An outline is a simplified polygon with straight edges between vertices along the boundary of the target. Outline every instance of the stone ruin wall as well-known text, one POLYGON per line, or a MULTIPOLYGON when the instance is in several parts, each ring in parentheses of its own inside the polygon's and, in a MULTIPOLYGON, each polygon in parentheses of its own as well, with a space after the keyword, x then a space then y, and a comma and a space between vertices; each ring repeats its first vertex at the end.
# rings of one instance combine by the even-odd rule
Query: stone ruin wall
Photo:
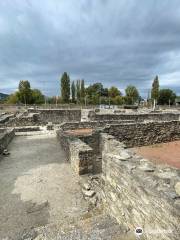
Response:
MULTIPOLYGON (((162 119, 166 120, 175 116, 174 120, 166 121, 162 121, 161 114, 155 115, 159 117, 157 122, 141 122, 145 120, 149 121, 152 116, 147 118, 141 117, 138 120, 136 114, 131 116, 129 120, 126 114, 125 119, 111 119, 111 122, 107 119, 91 122, 78 122, 80 117, 79 112, 71 118, 72 110, 64 110, 64 113, 55 110, 55 114, 51 118, 51 122, 60 124, 64 121, 76 121, 75 123, 71 122, 62 124, 57 132, 57 136, 64 149, 74 171, 78 174, 94 173, 98 167, 97 159, 100 159, 100 169, 102 169, 103 191, 102 193, 105 204, 113 216, 121 223, 125 223, 129 228, 133 230, 138 226, 144 228, 146 239, 155 240, 152 231, 162 230, 159 239, 170 240, 175 240, 179 239, 178 225, 180 214, 180 174, 178 170, 168 167, 156 166, 149 161, 141 158, 132 153, 129 147, 148 145, 158 143, 172 141, 180 139, 180 121, 176 120, 177 115, 168 115, 162 119), (93 133, 85 136, 70 136, 65 133, 66 130, 79 128, 93 128, 93 133), (135 119, 140 122, 133 123, 135 119), (125 124, 122 120, 128 120, 125 124), (67 115, 67 111, 71 111, 67 115)), ((52 115, 46 109, 44 113, 32 113, 31 120, 27 120, 28 116, 24 116, 24 121, 29 124, 34 125, 44 124, 49 121, 48 115, 52 115), (41 118, 38 117, 42 114, 41 118)), ((4 134, 4 130, 0 131, 1 136, 0 141, 0 151, 10 142, 14 135, 14 130, 10 129, 8 133, 4 134)), ((17 123, 22 125, 22 118, 19 118, 17 123)))
MULTIPOLYGON (((0 126, 14 127, 19 126, 34 126, 45 125, 49 122, 52 122, 54 124, 59 124, 67 122, 81 122, 81 116, 82 114, 81 109, 28 109, 28 111, 22 114, 17 114, 17 116, 8 117, 1 122, 0 121, 0 126)), ((127 114, 102 114, 96 113, 90 110, 88 120, 90 128, 94 124, 95 127, 104 127, 107 123, 111 124, 121 122, 130 122, 137 121, 135 122, 152 121, 163 121, 180 120, 180 114, 176 113, 147 113, 139 114, 141 113, 127 114)))
POLYGON ((126 224, 129 229, 133 231, 137 226, 142 227, 143 231, 143 239, 153 240, 157 238, 165 240, 178 240, 180 235, 179 220, 180 222, 180 174, 178 170, 169 167, 157 166, 150 162, 135 155, 128 149, 124 149, 125 145, 118 141, 112 136, 105 134, 101 134, 102 156, 102 169, 103 191, 103 198, 106 206, 110 214, 116 218, 119 223, 126 224))
POLYGON ((39 122, 39 115, 37 114, 33 114, 27 115, 27 113, 24 113, 20 115, 9 119, 4 125, 4 126, 9 127, 15 127, 30 126, 34 126, 43 125, 43 124, 39 122))
POLYGON ((67 128, 67 124, 65 124, 65 128, 63 129, 64 125, 63 123, 62 128, 56 131, 58 139, 66 154, 67 160, 69 161, 72 166, 73 163, 73 169, 76 169, 76 173, 80 175, 87 173, 94 173, 92 174, 101 173, 102 171, 102 163, 100 147, 100 135, 98 131, 93 130, 92 133, 84 135, 80 133, 79 135, 74 136, 69 133, 65 132, 70 128, 67 128), (78 166, 74 167, 74 160, 72 160, 75 155, 77 156, 78 151, 82 152, 81 153, 81 159, 77 160, 76 162, 78 166))
POLYGON ((28 112, 26 112, 17 116, 11 118, 6 121, 8 122, 3 123, 3 125, 8 127, 27 126, 36 126, 45 125, 49 122, 51 122, 54 124, 60 124, 65 122, 80 121, 81 121, 81 110, 73 109, 67 110, 69 109, 49 109, 51 110, 46 109, 40 110, 42 109, 29 109, 28 112))
POLYGON ((6 149, 8 145, 14 137, 15 135, 15 130, 12 128, 5 129, 1 128, 0 131, 0 154, 2 153, 4 149, 6 149))
POLYGON ((79 136, 79 139, 85 143, 90 147, 91 147, 92 151, 92 169, 91 173, 95 174, 103 172, 102 171, 102 162, 100 146, 100 135, 98 131, 93 131, 93 133, 85 136, 79 136))
MULTIPOLYGON (((91 149, 91 156, 88 161, 87 157, 87 166, 91 165, 89 173, 97 173, 101 172, 102 167, 100 135, 101 132, 109 134, 115 137, 118 141, 126 143, 126 147, 142 146, 165 142, 175 141, 180 139, 180 121, 172 121, 168 122, 163 122, 129 123, 123 123, 110 124, 104 123, 104 128, 97 128, 94 126, 100 126, 95 124, 98 122, 92 122, 66 123, 62 124, 57 132, 58 137, 65 151, 70 162, 71 162, 71 156, 73 156, 73 153, 69 154, 69 147, 73 141, 73 145, 77 143, 77 150, 79 140, 80 140, 91 149), (82 135, 81 134, 73 136, 65 131, 75 129, 87 128, 92 127, 93 124, 94 128, 92 134, 82 135)), ((87 169, 83 171, 79 171, 82 175, 83 172, 88 173, 88 167, 84 167, 87 169)), ((81 170, 81 161, 78 161, 78 166, 81 170)))
POLYGON ((102 181, 103 185, 102 198, 106 207, 111 215, 116 218, 118 222, 124 224, 133 231, 138 226, 142 227, 144 231, 143 238, 153 240, 158 235, 159 239, 170 240, 175 240, 179 239, 179 227, 178 223, 180 219, 180 173, 178 169, 161 165, 155 165, 147 159, 135 155, 129 147, 148 145, 163 142, 172 141, 180 139, 180 121, 174 121, 163 122, 122 123, 110 125, 98 130, 94 129, 92 135, 71 137, 63 134, 68 128, 73 126, 64 123, 64 129, 58 130, 59 138, 62 143, 63 141, 65 151, 68 152, 72 167, 78 174, 93 173, 94 158, 96 152, 102 164, 102 181))
POLYGON ((72 168, 75 172, 76 174, 80 175, 88 173, 91 173, 93 169, 93 158, 94 156, 93 149, 84 142, 81 140, 79 138, 67 135, 62 129, 61 129, 57 131, 57 137, 60 142, 60 143, 63 148, 66 155, 67 160, 70 162, 72 168))
POLYGON ((132 123, 115 125, 111 125, 105 128, 103 131, 104 132, 114 136, 116 139, 125 143, 127 147, 129 147, 151 145, 158 143, 168 142, 178 140, 180 139, 180 121, 169 121, 165 122, 156 122, 136 123, 132 123))
POLYGON ((39 114, 39 122, 41 122, 45 124, 49 122, 51 122, 54 124, 59 124, 65 122, 77 121, 81 121, 81 109, 28 109, 28 113, 34 113, 39 114))
POLYGON ((65 131, 68 130, 81 129, 85 129, 89 128, 93 129, 102 128, 106 127, 107 125, 114 124, 131 123, 135 122, 132 120, 121 120, 123 121, 115 120, 105 120, 103 121, 94 121, 78 122, 80 121, 62 123, 59 127, 65 131))
POLYGON ((165 121, 180 120, 180 113, 160 113, 162 112, 156 113, 135 113, 127 114, 129 113, 115 114, 102 114, 91 111, 89 114, 89 119, 92 121, 106 121, 111 120, 109 121, 116 120, 130 120, 138 122, 149 121, 165 121))

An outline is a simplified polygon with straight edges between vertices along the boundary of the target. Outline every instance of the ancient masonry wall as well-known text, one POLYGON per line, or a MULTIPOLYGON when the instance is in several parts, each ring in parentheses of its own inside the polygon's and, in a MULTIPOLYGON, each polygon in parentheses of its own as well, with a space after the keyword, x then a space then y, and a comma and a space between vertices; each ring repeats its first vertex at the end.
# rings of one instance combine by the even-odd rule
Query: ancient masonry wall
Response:
POLYGON ((160 122, 134 123, 114 125, 111 125, 105 128, 103 131, 104 132, 114 136, 116 139, 125 143, 127 147, 150 145, 158 143, 167 142, 178 140, 180 139, 180 121, 171 121, 167 122, 160 122))
POLYGON ((11 127, 24 126, 34 126, 45 125, 49 122, 51 122, 54 124, 61 124, 65 122, 80 121, 81 119, 81 110, 76 110, 70 109, 72 110, 58 109, 42 109, 44 110, 39 109, 33 110, 35 109, 29 109, 27 113, 22 114, 19 116, 9 119, 9 121, 5 123, 5 126, 11 127))
POLYGON ((84 142, 79 139, 79 138, 71 136, 66 135, 63 131, 62 129, 61 129, 57 131, 57 136, 66 154, 66 156, 76 174, 80 175, 92 172, 93 170, 93 158, 94 154, 93 153, 93 149, 84 142))
MULTIPOLYGON (((87 169, 89 169, 89 173, 100 173, 102 170, 102 164, 101 153, 99 145, 99 138, 100 136, 98 131, 93 130, 92 133, 84 135, 80 133, 81 134, 76 134, 76 136, 74 136, 70 133, 65 131, 69 130, 85 128, 85 125, 87 129, 87 126, 90 127, 89 123, 86 124, 82 123, 82 126, 80 122, 78 123, 68 123, 62 124, 60 128, 57 132, 58 138, 66 153, 68 153, 67 155, 67 159, 71 160, 69 156, 70 156, 69 151, 69 146, 73 140, 73 145, 76 141, 78 145, 78 142, 79 140, 89 147, 90 147, 91 151, 91 155, 92 155, 90 159, 86 159, 88 167, 90 165, 92 165, 93 166, 87 169)), ((87 171, 84 172, 88 173, 87 171)))
POLYGON ((92 161, 92 165, 93 167, 91 172, 95 174, 97 173, 101 173, 102 171, 102 161, 100 147, 100 136, 99 132, 95 131, 93 131, 93 133, 89 135, 85 136, 79 136, 79 140, 80 139, 89 146, 91 147, 92 151, 92 156, 93 160, 92 161))
POLYGON ((7 148, 8 145, 11 141, 15 135, 15 133, 14 129, 10 128, 12 129, 8 129, 4 130, 6 129, 1 129, 0 132, 0 154, 2 153, 5 148, 7 148))
POLYGON ((24 114, 20 115, 20 116, 9 119, 9 121, 5 123, 5 126, 9 127, 13 127, 30 126, 35 126, 43 124, 39 121, 39 114, 33 114, 25 115, 27 114, 24 114))
MULTIPOLYGON (((69 133, 65 132, 70 129, 75 129, 91 127, 91 123, 68 123, 62 124, 60 128, 57 132, 60 142, 64 149, 67 154, 67 158, 71 161, 73 154, 69 149, 72 142, 73 142, 73 146, 77 144, 77 149, 78 149, 79 140, 81 140, 81 144, 79 146, 82 146, 82 142, 90 148, 89 153, 89 159, 87 156, 85 157, 87 164, 83 163, 86 169, 79 172, 81 174, 89 172, 93 173, 98 173, 102 171, 102 158, 100 138, 100 132, 107 133, 114 136, 118 140, 125 143, 127 147, 141 146, 148 145, 170 141, 172 141, 180 139, 180 121, 172 121, 168 122, 164 122, 132 123, 120 123, 106 126, 104 129, 99 128, 98 130, 94 129, 92 133, 87 135, 76 135, 76 138, 69 133)), ((81 168, 81 162, 77 161, 77 168, 81 168)), ((87 155, 85 150, 84 154, 87 155)))
POLYGON ((165 121, 180 120, 180 114, 178 113, 146 113, 142 114, 138 113, 128 114, 102 114, 96 113, 91 111, 89 114, 89 119, 93 121, 97 121, 112 120, 132 120, 137 122, 148 121, 165 121))
POLYGON ((127 123, 132 123, 135 121, 131 120, 125 120, 121 121, 117 120, 106 120, 104 121, 94 121, 80 122, 74 121, 76 122, 70 122, 62 123, 60 126, 64 131, 69 130, 89 128, 95 129, 98 128, 102 128, 110 124, 114 124, 127 123))
POLYGON ((65 122, 77 121, 81 121, 81 110, 79 109, 28 109, 28 112, 31 113, 39 113, 39 122, 45 123, 51 122, 55 124, 59 124, 65 122))
POLYGON ((126 224, 130 230, 134 231, 136 227, 141 227, 143 230, 143 239, 153 240, 155 239, 174 240, 178 240, 180 236, 179 219, 180 221, 180 174, 177 169, 166 167, 161 167, 153 165, 152 163, 133 154, 129 149, 125 149, 126 146, 111 136, 106 134, 101 134, 102 162, 103 195, 104 202, 108 209, 110 214, 114 216, 120 224, 121 223, 126 224))

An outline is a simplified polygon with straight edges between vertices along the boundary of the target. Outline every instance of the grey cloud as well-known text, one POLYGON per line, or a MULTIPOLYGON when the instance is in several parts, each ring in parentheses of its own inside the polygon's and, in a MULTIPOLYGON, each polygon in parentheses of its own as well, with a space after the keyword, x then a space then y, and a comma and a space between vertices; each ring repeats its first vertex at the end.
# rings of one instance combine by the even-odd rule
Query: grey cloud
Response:
POLYGON ((1 91, 11 92, 17 88, 20 79, 29 79, 33 87, 38 87, 44 92, 49 95, 57 95, 59 91, 59 78, 61 73, 65 71, 69 72, 72 79, 79 78, 84 78, 87 84, 100 81, 106 86, 117 85, 120 89, 124 89, 128 84, 135 84, 141 91, 142 95, 147 95, 147 91, 151 86, 152 80, 155 75, 159 73, 161 86, 171 87, 178 93, 180 93, 180 86, 179 82, 180 74, 179 66, 180 60, 180 2, 177 0, 152 1, 132 0, 98 0, 87 1, 85 0, 76 1, 70 0, 37 0, 26 1, 18 0, 13 1, 7 0, 2 0, 0 3, 0 85, 1 91))

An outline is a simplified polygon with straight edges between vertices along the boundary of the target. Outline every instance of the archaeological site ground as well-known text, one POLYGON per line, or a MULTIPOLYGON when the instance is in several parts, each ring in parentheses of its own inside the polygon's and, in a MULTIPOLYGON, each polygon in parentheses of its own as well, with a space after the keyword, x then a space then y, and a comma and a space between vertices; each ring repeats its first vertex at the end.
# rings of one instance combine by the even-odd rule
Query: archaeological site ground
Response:
POLYGON ((162 240, 180 240, 180 109, 152 111, 148 109, 127 110, 121 109, 116 110, 110 109, 78 109, 48 108, 4 106, 0 111, 0 240, 65 240, 69 239, 78 240, 129 240, 133 239, 162 240))

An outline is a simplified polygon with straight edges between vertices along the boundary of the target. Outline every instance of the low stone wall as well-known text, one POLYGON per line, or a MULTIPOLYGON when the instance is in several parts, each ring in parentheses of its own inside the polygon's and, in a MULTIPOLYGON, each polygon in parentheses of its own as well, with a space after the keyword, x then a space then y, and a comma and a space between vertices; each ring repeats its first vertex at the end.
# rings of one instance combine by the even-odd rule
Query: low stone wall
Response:
POLYGON ((141 114, 139 113, 123 114, 103 114, 92 112, 90 112, 89 119, 93 121, 97 121, 114 120, 132 120, 137 122, 148 121, 165 121, 180 120, 180 113, 145 113, 141 114))
POLYGON ((180 139, 180 121, 171 121, 167 122, 162 122, 132 123, 115 125, 111 125, 102 131, 111 135, 115 136, 116 139, 125 143, 127 147, 141 146, 150 145, 158 143, 167 142, 178 140, 180 139))
MULTIPOLYGON (((98 131, 93 130, 92 133, 86 134, 81 133, 74 135, 66 131, 71 127, 72 127, 71 130, 74 129, 76 129, 76 127, 80 126, 81 123, 75 123, 75 125, 74 127, 74 123, 70 123, 66 124, 66 123, 62 125, 62 126, 57 132, 58 137, 60 142, 64 149, 67 154, 67 158, 69 159, 69 142, 73 141, 77 139, 81 140, 84 144, 90 147, 92 156, 90 156, 92 159, 92 169, 90 169, 89 173, 95 173, 93 174, 100 173, 102 170, 102 162, 100 149, 99 144, 99 138, 100 136, 98 131), (64 126, 65 124, 65 128, 64 126)), ((82 124, 82 125, 87 127, 87 125, 83 123, 82 124)), ((88 173, 87 170, 86 173, 88 173)), ((77 128, 80 129, 82 128, 77 128)))
POLYGON ((28 126, 34 126, 41 125, 40 121, 39 120, 39 114, 33 114, 25 115, 27 114, 24 114, 20 115, 20 116, 9 119, 8 123, 7 121, 5 125, 5 126, 9 127, 13 127, 28 126))
POLYGON ((74 109, 69 110, 61 109, 29 109, 28 112, 24 112, 24 113, 13 118, 10 118, 5 124, 5 126, 11 127, 26 126, 34 126, 45 125, 49 122, 51 122, 54 124, 61 124, 65 122, 80 121, 81 119, 81 110, 76 110, 78 109, 72 110, 74 109))
POLYGON ((28 109, 28 113, 39 113, 39 120, 41 123, 48 124, 46 123, 51 122, 54 124, 59 124, 65 122, 77 121, 81 121, 81 110, 79 109, 28 109))
POLYGON ((40 131, 41 130, 39 126, 26 126, 22 127, 16 127, 14 128, 15 132, 33 132, 40 131))
POLYGON ((86 144, 92 148, 93 157, 92 164, 93 167, 91 172, 94 174, 101 173, 102 171, 102 162, 100 146, 100 136, 99 132, 95 131, 93 131, 93 133, 89 135, 83 136, 79 136, 79 139, 86 143, 86 144))
POLYGON ((15 135, 15 133, 14 129, 4 129, 4 132, 1 128, 0 137, 0 154, 2 153, 5 148, 7 148, 8 145, 11 141, 15 135))
POLYGON ((152 163, 133 154, 130 150, 124 149, 124 145, 116 140, 113 137, 106 134, 101 134, 102 158, 103 198, 110 214, 116 218, 119 223, 126 224, 129 229, 134 232, 135 228, 140 227, 143 229, 143 234, 140 239, 145 239, 152 240, 156 239, 171 240, 178 240, 180 236, 179 219, 180 221, 180 174, 178 170, 167 167, 161 167, 153 165, 152 163))
POLYGON ((96 121, 80 122, 67 122, 60 125, 60 129, 61 127, 65 132, 65 130, 82 129, 93 128, 91 129, 102 128, 108 125, 115 124, 128 123, 132 123, 135 121, 131 120, 125 120, 121 121, 115 120, 108 120, 106 121, 96 121))
POLYGON ((0 125, 2 125, 7 122, 9 121, 9 119, 14 115, 12 114, 3 114, 5 115, 1 115, 0 118, 0 125))
POLYGON ((78 138, 66 135, 62 130, 58 130, 57 132, 57 136, 66 154, 67 159, 69 160, 74 171, 79 175, 85 174, 88 173, 92 173, 93 167, 93 152, 92 148, 88 146, 85 142, 82 141, 78 138))

